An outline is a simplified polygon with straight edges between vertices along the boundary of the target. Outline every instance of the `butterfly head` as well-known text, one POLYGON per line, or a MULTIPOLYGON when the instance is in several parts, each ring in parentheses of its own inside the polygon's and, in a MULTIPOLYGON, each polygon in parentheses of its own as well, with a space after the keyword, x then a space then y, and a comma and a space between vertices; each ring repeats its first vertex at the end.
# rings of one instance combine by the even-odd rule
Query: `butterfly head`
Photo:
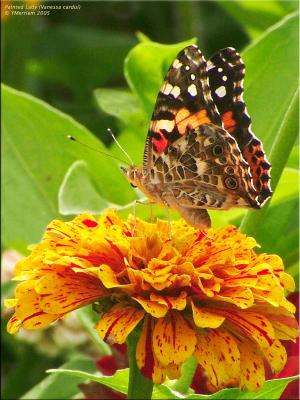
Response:
POLYGON ((142 186, 141 182, 142 176, 142 172, 141 168, 133 165, 128 168, 124 167, 121 167, 122 172, 125 174, 131 186, 136 187, 140 187, 142 186))

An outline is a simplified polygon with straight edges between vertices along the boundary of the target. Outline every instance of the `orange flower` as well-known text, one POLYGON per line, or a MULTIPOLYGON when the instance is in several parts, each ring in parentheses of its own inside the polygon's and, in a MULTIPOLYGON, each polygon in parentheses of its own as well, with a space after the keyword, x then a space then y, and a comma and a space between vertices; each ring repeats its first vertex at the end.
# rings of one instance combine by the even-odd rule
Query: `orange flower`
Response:
POLYGON ((21 326, 28 329, 42 328, 73 310, 102 299, 112 306, 103 315, 96 328, 101 337, 111 342, 124 343, 129 333, 140 323, 143 327, 137 346, 136 359, 141 372, 156 383, 162 383, 167 376, 171 379, 179 377, 181 364, 194 355, 204 370, 213 387, 217 390, 227 386, 237 385, 257 391, 265 381, 263 358, 268 361, 274 372, 279 372, 286 364, 286 352, 280 340, 294 340, 298 334, 297 323, 293 315, 295 308, 285 297, 285 290, 294 291, 294 280, 285 273, 281 259, 277 255, 256 254, 253 249, 257 245, 254 239, 241 234, 235 227, 229 226, 223 229, 201 231, 189 226, 182 220, 171 223, 172 239, 168 234, 168 222, 158 221, 154 224, 138 220, 132 233, 134 222, 131 216, 125 223, 110 209, 97 220, 89 214, 80 215, 70 222, 54 221, 49 225, 41 243, 33 247, 31 255, 16 265, 16 279, 26 280, 18 285, 14 299, 7 300, 7 305, 15 307, 15 312, 8 324, 8 331, 15 334, 21 326))

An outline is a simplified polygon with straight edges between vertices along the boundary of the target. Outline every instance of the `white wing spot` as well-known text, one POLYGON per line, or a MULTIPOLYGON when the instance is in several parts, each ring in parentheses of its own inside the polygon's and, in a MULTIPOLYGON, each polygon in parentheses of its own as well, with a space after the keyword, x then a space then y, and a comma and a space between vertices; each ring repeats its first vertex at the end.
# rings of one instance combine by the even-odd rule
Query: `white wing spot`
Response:
POLYGON ((224 97, 226 94, 226 90, 225 86, 221 86, 215 90, 215 93, 220 97, 224 97))
POLYGON ((187 71, 190 70, 190 66, 188 65, 186 65, 185 67, 185 71, 186 69, 187 71))
POLYGON ((173 63, 173 67, 176 69, 180 68, 182 65, 182 63, 177 59, 175 59, 173 63))
POLYGON ((218 72, 222 72, 224 70, 222 68, 218 68, 218 72))
POLYGON ((224 75, 222 78, 222 80, 226 82, 227 80, 227 76, 224 75))
POLYGON ((195 80, 195 75, 193 74, 190 75, 191 80, 195 80))
POLYGON ((170 93, 171 94, 175 97, 173 98, 177 98, 180 94, 181 92, 179 87, 178 86, 174 86, 170 93))
POLYGON ((173 88, 173 86, 169 83, 167 83, 163 86, 162 91, 163 93, 167 95, 169 95, 171 91, 173 88))
POLYGON ((188 92, 189 92, 191 96, 196 96, 197 94, 197 89, 195 85, 196 84, 193 84, 188 87, 188 92))
POLYGON ((209 70, 213 68, 214 68, 214 64, 210 61, 208 61, 207 64, 207 70, 209 70))

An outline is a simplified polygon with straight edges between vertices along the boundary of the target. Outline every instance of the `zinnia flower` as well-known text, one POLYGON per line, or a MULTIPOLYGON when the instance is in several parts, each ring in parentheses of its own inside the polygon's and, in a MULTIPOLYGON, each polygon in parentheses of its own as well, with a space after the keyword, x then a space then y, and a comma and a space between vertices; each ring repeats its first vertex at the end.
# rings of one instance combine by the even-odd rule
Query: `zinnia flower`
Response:
POLYGON ((297 323, 294 317, 295 308, 285 297, 285 291, 294 291, 294 281, 284 270, 282 260, 276 255, 256 254, 253 249, 258 246, 254 239, 239 232, 232 225, 222 229, 198 230, 188 225, 182 220, 171 223, 171 239, 167 222, 159 220, 155 223, 148 223, 131 217, 124 223, 113 210, 109 210, 97 220, 89 214, 80 215, 70 222, 54 221, 49 225, 42 242, 32 247, 32 254, 16 265, 16 278, 24 281, 17 286, 15 298, 7 301, 8 305, 15 307, 15 312, 8 324, 8 331, 15 334, 21 326, 28 329, 39 329, 62 317, 71 311, 90 303, 103 301, 106 309, 96 327, 100 336, 108 341, 121 344, 139 323, 143 326, 136 349, 136 361, 143 375, 158 383, 179 377, 181 364, 194 354, 215 391, 227 386, 246 387, 251 390, 258 390, 265 381, 264 359, 266 359, 274 372, 278 372, 285 366, 287 355, 281 340, 294 340, 298 334, 297 323))

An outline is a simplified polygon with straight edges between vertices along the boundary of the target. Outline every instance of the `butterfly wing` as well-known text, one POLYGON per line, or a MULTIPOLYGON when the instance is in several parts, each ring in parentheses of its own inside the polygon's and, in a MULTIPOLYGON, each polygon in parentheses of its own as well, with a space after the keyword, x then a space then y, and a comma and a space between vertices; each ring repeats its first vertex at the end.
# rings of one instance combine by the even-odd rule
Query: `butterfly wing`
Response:
POLYGON ((235 139, 244 159, 248 163, 253 181, 254 187, 257 193, 257 201, 261 205, 271 196, 270 181, 270 165, 267 160, 261 143, 251 130, 251 119, 247 112, 245 103, 243 100, 243 81, 245 74, 245 66, 240 56, 234 48, 225 48, 213 55, 208 62, 208 69, 209 83, 213 100, 221 116, 224 127, 235 139))
POLYGON ((166 150, 169 145, 173 143, 190 130, 202 124, 213 123, 217 125, 221 125, 222 121, 210 93, 207 70, 207 65, 204 57, 196 45, 192 45, 185 48, 179 53, 169 69, 159 92, 155 106, 145 146, 143 166, 143 171, 145 175, 149 174, 150 170, 162 153, 166 150))

